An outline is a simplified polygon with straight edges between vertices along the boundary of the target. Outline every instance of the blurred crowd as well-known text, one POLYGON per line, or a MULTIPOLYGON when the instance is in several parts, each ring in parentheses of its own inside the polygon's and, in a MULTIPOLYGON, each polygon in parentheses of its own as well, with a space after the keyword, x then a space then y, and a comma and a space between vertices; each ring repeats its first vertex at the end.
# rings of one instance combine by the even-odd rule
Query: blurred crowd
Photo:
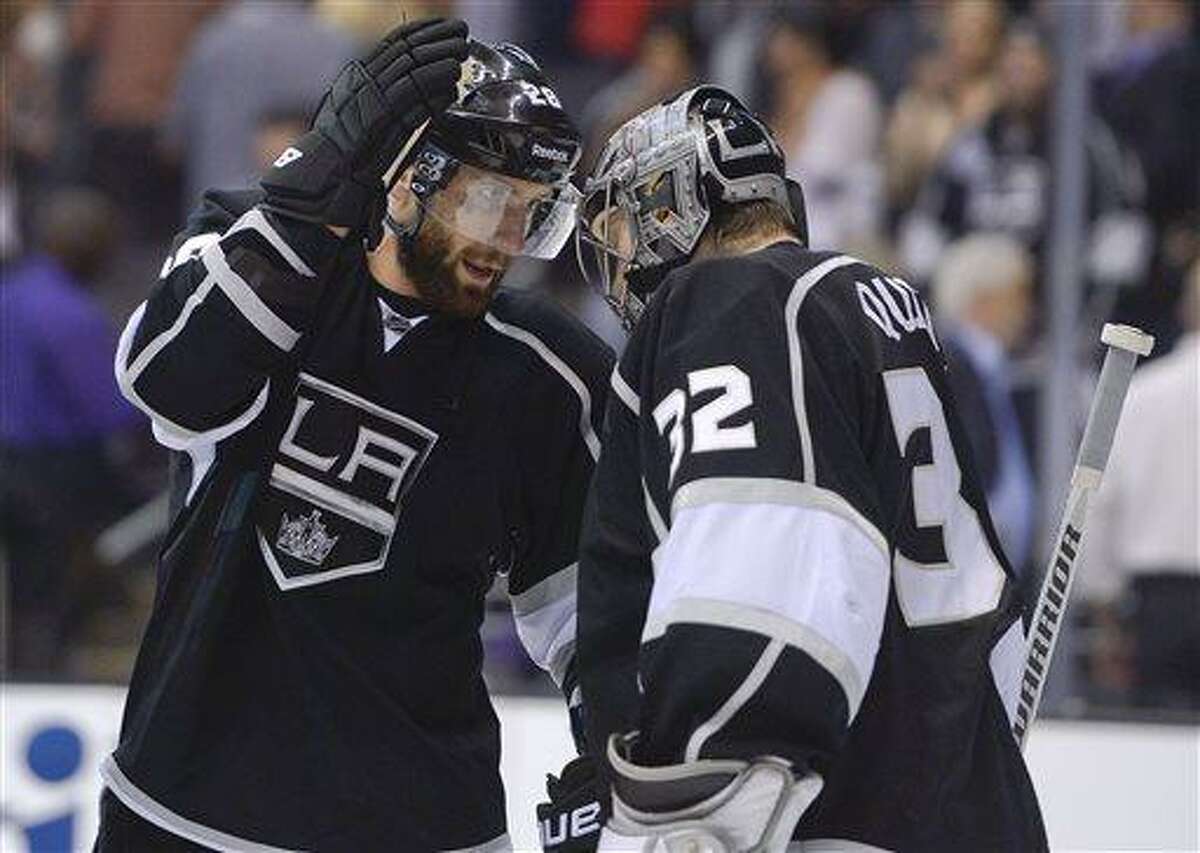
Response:
MULTIPOLYGON (((405 16, 457 13, 480 39, 516 41, 542 60, 585 134, 587 167, 608 134, 635 112, 703 79, 728 88, 768 119, 807 198, 812 246, 854 253, 918 285, 935 307, 955 389, 1003 546, 1033 595, 1048 522, 1039 481, 1039 394, 1046 372, 1049 248, 1053 243, 1059 38, 1065 6, 1043 0, 695 0, 403 0, 177 0, 5 0, 0 19, 0 555, 4 568, 5 676, 124 679, 154 590, 153 559, 169 462, 117 390, 110 371, 117 330, 155 280, 171 236, 205 187, 245 185, 300 132, 335 70, 405 16)), ((1060 666, 1073 672, 1072 699, 1086 707, 1200 709, 1197 334, 1200 317, 1200 13, 1190 0, 1116 0, 1085 5, 1089 113, 1081 141, 1085 225, 1078 324, 1080 368, 1094 372, 1095 339, 1102 321, 1132 322, 1158 337, 1157 360, 1136 383, 1097 515, 1103 518, 1082 566, 1078 640, 1060 666)), ((542 290, 575 312, 619 349, 620 329, 565 254, 553 264, 517 264, 508 283, 542 290)), ((494 687, 534 690, 499 597, 483 631, 494 687)))

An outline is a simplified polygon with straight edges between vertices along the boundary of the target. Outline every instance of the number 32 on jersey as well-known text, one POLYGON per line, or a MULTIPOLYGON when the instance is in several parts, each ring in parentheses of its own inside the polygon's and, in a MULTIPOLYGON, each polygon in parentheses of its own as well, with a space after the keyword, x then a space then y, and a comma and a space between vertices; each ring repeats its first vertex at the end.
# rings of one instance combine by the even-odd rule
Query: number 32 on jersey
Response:
MULTIPOLYGON (((1006 576, 986 537, 978 513, 961 495, 962 474, 940 399, 922 367, 888 370, 882 377, 897 443, 903 455, 911 438, 920 430, 929 430, 930 461, 912 460, 911 500, 917 528, 939 534, 946 558, 944 562, 921 562, 905 553, 905 543, 897 543, 894 558, 894 576, 898 601, 907 625, 916 628, 971 619, 996 609, 1006 576)), ((672 484, 685 452, 700 453, 757 447, 754 419, 729 427, 722 424, 754 406, 750 377, 737 366, 724 365, 688 372, 687 389, 675 388, 654 407, 652 415, 659 432, 666 437, 671 452, 668 483, 672 484), (716 389, 718 396, 691 412, 691 448, 685 448, 685 424, 689 399, 716 389)))
POLYGON ((684 422, 689 394, 693 398, 707 391, 720 390, 718 397, 694 410, 691 417, 692 453, 739 449, 751 449, 757 447, 754 423, 750 421, 735 427, 721 426, 722 422, 749 408, 753 402, 750 380, 745 372, 732 364, 689 371, 687 392, 677 388, 666 395, 655 407, 652 414, 660 433, 667 437, 671 452, 668 486, 673 482, 684 453, 684 422))

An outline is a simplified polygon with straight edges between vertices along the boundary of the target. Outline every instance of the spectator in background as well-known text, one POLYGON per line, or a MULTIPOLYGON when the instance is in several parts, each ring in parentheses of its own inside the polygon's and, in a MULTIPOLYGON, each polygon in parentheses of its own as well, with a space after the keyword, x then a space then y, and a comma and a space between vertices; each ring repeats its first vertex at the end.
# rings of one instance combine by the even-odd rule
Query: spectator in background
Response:
POLYGON ((809 217, 809 245, 815 249, 852 246, 870 240, 879 232, 882 207, 881 178, 878 160, 883 117, 881 103, 871 81, 864 75, 845 66, 847 44, 836 20, 820 7, 806 6, 779 15, 766 46, 766 61, 772 92, 771 125, 786 156, 789 175, 804 186, 809 217))
POLYGON ((63 27, 61 10, 54 4, 40 0, 24 0, 17 3, 5 3, 0 59, 3 64, 3 83, 0 94, 0 258, 14 258, 20 253, 23 238, 28 237, 38 200, 51 186, 54 155, 58 133, 56 85, 63 52, 63 27))
POLYGON ((995 106, 997 98, 996 67, 1004 35, 1005 23, 1003 6, 996 0, 952 0, 943 7, 940 38, 920 54, 911 66, 907 84, 897 99, 885 136, 886 183, 889 210, 893 215, 908 208, 949 140, 965 128, 982 122, 995 106))
POLYGON ((453 14, 455 4, 453 0, 405 0, 401 2, 383 2, 379 0, 315 0, 315 11, 324 21, 338 29, 351 35, 364 51, 377 42, 381 36, 405 20, 412 21, 432 17, 440 17, 453 14))
POLYGON ((997 533, 1008 558, 1018 574, 1026 577, 1035 527, 1036 494, 1032 469, 1012 396, 1010 353, 1017 348, 1029 326, 1033 260, 1022 245, 1006 235, 977 233, 952 244, 943 257, 933 281, 933 302, 939 318, 939 334, 949 365, 948 378, 973 451, 997 533))
POLYGON ((685 7, 659 15, 649 20, 642 36, 633 65, 623 74, 592 97, 585 105, 580 121, 585 140, 584 164, 591 163, 609 134, 632 116, 693 84, 702 65, 702 49, 691 14, 685 7))
MULTIPOLYGON (((1051 56, 1040 32, 1029 23, 1013 25, 1005 40, 998 72, 1000 100, 983 123, 962 133, 946 149, 902 227, 900 250, 904 265, 915 278, 928 281, 946 244, 974 230, 1008 233, 1040 259, 1048 234, 1051 216, 1051 87, 1054 72, 1051 56)), ((1091 233, 1088 267, 1091 278, 1111 285, 1136 280, 1145 273, 1146 254, 1138 211, 1140 181, 1135 161, 1125 156, 1110 130, 1099 118, 1092 118, 1084 143, 1087 157, 1088 211, 1091 233)))
POLYGON ((1094 502, 1079 575, 1081 590, 1097 612, 1100 629, 1108 635, 1093 663, 1093 675, 1104 687, 1120 689, 1121 663, 1110 658, 1124 644, 1111 638, 1120 620, 1119 605, 1124 594, 1132 605, 1129 617, 1134 650, 1133 699, 1142 706, 1200 709, 1200 458, 1200 262, 1193 262, 1183 305, 1186 333, 1169 353, 1137 369, 1118 426, 1105 476, 1094 502))
POLYGON ((1145 178, 1145 209, 1155 232, 1155 267, 1144 288, 1127 294, 1119 312, 1122 320, 1138 323, 1162 337, 1175 333, 1171 325, 1185 266, 1200 249, 1200 51, 1194 31, 1195 3, 1187 0, 1132 0, 1126 3, 1128 32, 1123 51, 1098 80, 1096 107, 1113 128, 1118 138, 1136 154, 1145 178))
POLYGON ((72 587, 67 582, 78 540, 130 507, 134 500, 122 492, 126 480, 115 472, 111 454, 113 441, 139 428, 140 419, 119 394, 111 371, 116 339, 106 314, 88 291, 112 250, 115 237, 113 205, 93 191, 71 190, 57 193, 45 200, 40 217, 38 250, 6 274, 0 286, 0 414, 0 536, 8 561, 9 601, 12 613, 8 662, 10 671, 45 672, 59 664, 69 628, 64 617, 71 604, 72 587))
POLYGON ((240 187, 263 171, 256 159, 256 135, 262 115, 287 111, 313 112, 328 80, 357 52, 355 38, 320 19, 309 0, 284 0, 268 3, 251 0, 235 0, 205 23, 186 54, 165 128, 167 146, 182 156, 185 199, 198 199, 205 189, 216 187, 240 187))
POLYGON ((178 175, 163 159, 159 141, 160 128, 168 108, 180 62, 199 24, 220 5, 220 0, 190 0, 186 2, 131 3, 120 0, 89 0, 72 4, 69 23, 71 50, 79 57, 86 57, 91 72, 86 107, 91 137, 85 179, 103 191, 126 214, 135 239, 148 242, 166 241, 176 228, 180 209, 178 175))

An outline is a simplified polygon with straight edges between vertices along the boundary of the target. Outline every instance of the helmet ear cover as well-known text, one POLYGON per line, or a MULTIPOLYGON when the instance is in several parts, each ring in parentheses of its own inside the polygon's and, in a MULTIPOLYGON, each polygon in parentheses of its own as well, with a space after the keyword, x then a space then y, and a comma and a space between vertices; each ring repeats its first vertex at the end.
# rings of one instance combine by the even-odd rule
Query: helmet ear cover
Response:
POLYGON ((799 239, 806 248, 809 246, 809 238, 807 222, 806 204, 802 188, 799 183, 790 178, 786 178, 785 183, 787 189, 790 211, 796 230, 799 239))

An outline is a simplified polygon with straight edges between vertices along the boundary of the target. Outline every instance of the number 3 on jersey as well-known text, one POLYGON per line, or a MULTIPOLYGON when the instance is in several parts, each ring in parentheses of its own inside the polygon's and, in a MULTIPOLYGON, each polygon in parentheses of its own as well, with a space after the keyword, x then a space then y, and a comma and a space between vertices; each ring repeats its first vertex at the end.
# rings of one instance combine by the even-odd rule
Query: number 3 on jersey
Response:
POLYGON ((667 437, 671 452, 668 484, 672 482, 682 460, 685 447, 683 426, 689 395, 693 398, 705 392, 714 390, 721 391, 716 398, 695 409, 691 417, 691 452, 698 453, 722 450, 753 448, 757 446, 754 423, 750 421, 735 427, 721 426, 723 422, 750 407, 753 401, 750 379, 745 372, 733 365, 722 365, 688 372, 688 393, 677 388, 665 396, 653 409, 653 417, 660 433, 667 437))
POLYGON ((947 562, 922 563, 904 553, 905 543, 897 542, 894 566, 896 593, 905 621, 912 628, 970 619, 993 610, 998 605, 1005 578, 1004 570, 989 544, 976 511, 960 494, 962 475, 941 402, 924 368, 905 368, 884 372, 883 379, 896 438, 902 454, 906 454, 908 443, 918 430, 928 429, 932 461, 914 463, 911 479, 912 503, 917 528, 939 531, 947 562))

